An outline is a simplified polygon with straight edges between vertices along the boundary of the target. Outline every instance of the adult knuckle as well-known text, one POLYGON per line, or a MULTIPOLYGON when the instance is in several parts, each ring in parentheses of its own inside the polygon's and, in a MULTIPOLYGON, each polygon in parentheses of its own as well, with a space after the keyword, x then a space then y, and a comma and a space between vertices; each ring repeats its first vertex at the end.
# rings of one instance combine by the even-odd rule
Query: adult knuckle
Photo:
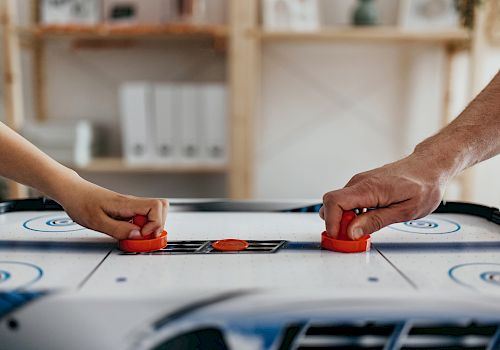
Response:
POLYGON ((384 223, 382 218, 377 214, 373 214, 371 218, 372 228, 373 226, 374 231, 377 231, 383 228, 384 227, 384 223))
POLYGON ((376 180, 372 179, 367 179, 360 183, 357 187, 357 194, 368 200, 372 202, 378 202, 378 200, 381 196, 381 194, 386 192, 377 182, 376 180))
POLYGON ((380 187, 379 181, 375 178, 371 177, 372 178, 368 178, 364 179, 360 185, 360 189, 361 188, 365 191, 371 191, 375 190, 379 187, 380 187))
POLYGON ((350 179, 349 183, 357 183, 363 180, 365 176, 364 175, 360 173, 355 175, 350 179))
POLYGON ((329 205, 327 204, 332 204, 336 203, 337 199, 337 194, 336 196, 335 192, 327 192, 323 197, 323 203, 329 205))

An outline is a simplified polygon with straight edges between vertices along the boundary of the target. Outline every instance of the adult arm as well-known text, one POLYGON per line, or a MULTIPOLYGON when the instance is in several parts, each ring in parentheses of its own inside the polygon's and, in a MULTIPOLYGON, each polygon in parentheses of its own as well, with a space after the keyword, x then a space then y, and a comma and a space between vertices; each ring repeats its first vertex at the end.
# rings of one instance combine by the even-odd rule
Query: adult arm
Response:
POLYGON ((364 235, 373 233, 390 224, 420 218, 432 212, 439 205, 447 185, 451 179, 463 170, 500 153, 500 73, 498 73, 486 87, 467 107, 456 119, 438 133, 417 145, 413 153, 407 157, 376 169, 355 175, 344 188, 326 193, 323 198, 323 206, 319 215, 325 220, 327 233, 335 238, 339 228, 342 211, 357 208, 378 208, 357 217, 348 228, 348 234, 352 239, 357 239, 364 235))

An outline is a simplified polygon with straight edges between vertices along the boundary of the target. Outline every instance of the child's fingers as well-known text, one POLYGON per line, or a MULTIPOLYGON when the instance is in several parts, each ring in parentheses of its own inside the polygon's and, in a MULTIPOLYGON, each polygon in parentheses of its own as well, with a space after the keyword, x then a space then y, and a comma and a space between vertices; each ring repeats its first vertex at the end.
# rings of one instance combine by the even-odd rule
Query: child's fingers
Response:
POLYGON ((169 207, 169 202, 165 199, 160 199, 160 200, 162 204, 163 209, 163 213, 162 219, 163 217, 162 224, 162 231, 165 227, 167 216, 168 211, 169 207))
POLYGON ((150 199, 127 196, 122 196, 117 199, 109 201, 104 210, 104 214, 109 220, 102 219, 102 224, 96 226, 98 230, 109 234, 118 239, 141 239, 145 236, 152 234, 157 237, 161 235, 165 225, 166 218, 168 207, 168 202, 164 199, 150 199), (129 222, 135 215, 143 215, 147 217, 147 222, 142 228, 129 222), (116 225, 120 222, 127 222, 127 225, 116 225))
POLYGON ((162 232, 164 228, 165 224, 166 216, 166 211, 168 207, 168 202, 163 199, 139 199, 134 201, 132 209, 135 214, 146 215, 148 222, 142 227, 141 232, 141 236, 146 236, 152 234, 159 236, 162 232))

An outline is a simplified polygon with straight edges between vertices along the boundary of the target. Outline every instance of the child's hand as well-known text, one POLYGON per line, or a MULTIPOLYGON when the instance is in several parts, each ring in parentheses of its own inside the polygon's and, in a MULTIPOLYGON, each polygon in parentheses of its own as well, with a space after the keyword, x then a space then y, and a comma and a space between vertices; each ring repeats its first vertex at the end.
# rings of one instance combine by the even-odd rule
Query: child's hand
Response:
POLYGON ((140 239, 144 236, 152 234, 156 237, 160 235, 164 229, 168 207, 168 202, 164 199, 154 199, 142 198, 119 194, 88 182, 78 177, 73 177, 68 183, 61 185, 61 195, 56 198, 73 220, 83 226, 109 235, 117 239, 140 239), (135 215, 142 215, 147 216, 149 222, 142 228, 129 222, 135 215))

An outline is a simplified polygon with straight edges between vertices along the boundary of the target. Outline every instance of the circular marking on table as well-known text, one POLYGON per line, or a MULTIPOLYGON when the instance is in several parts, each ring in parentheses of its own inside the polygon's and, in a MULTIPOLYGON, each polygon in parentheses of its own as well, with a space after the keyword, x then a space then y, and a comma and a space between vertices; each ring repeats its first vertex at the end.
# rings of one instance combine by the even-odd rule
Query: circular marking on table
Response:
POLYGON ((18 289, 25 288, 30 286, 42 278, 43 274, 43 270, 38 266, 30 263, 17 261, 0 261, 0 276, 4 276, 5 280, 0 278, 1 287, 12 290, 18 289))
POLYGON ((406 226, 418 229, 431 229, 439 227, 439 224, 435 222, 424 220, 411 220, 413 221, 408 221, 403 224, 406 225, 406 226))
POLYGON ((471 289, 478 290, 495 290, 500 291, 500 263, 467 263, 454 266, 449 270, 448 274, 451 279, 458 284, 471 289))
POLYGON ((66 218, 58 218, 49 220, 45 223, 49 226, 59 227, 63 227, 75 225, 74 221, 68 217, 64 217, 66 218))
POLYGON ((10 278, 11 274, 7 271, 0 270, 0 283, 7 281, 10 278))
POLYGON ((445 219, 437 218, 425 218, 394 224, 389 226, 389 228, 399 231, 411 233, 426 234, 444 234, 456 232, 460 230, 461 226, 457 223, 453 221, 445 219))
POLYGON ((72 219, 67 216, 53 216, 47 215, 30 219, 23 223, 23 227, 30 230, 38 232, 55 232, 55 233, 80 231, 86 229, 76 223, 72 219))
POLYGON ((487 271, 489 272, 484 272, 480 275, 481 279, 485 281, 494 285, 500 286, 500 271, 487 271))

